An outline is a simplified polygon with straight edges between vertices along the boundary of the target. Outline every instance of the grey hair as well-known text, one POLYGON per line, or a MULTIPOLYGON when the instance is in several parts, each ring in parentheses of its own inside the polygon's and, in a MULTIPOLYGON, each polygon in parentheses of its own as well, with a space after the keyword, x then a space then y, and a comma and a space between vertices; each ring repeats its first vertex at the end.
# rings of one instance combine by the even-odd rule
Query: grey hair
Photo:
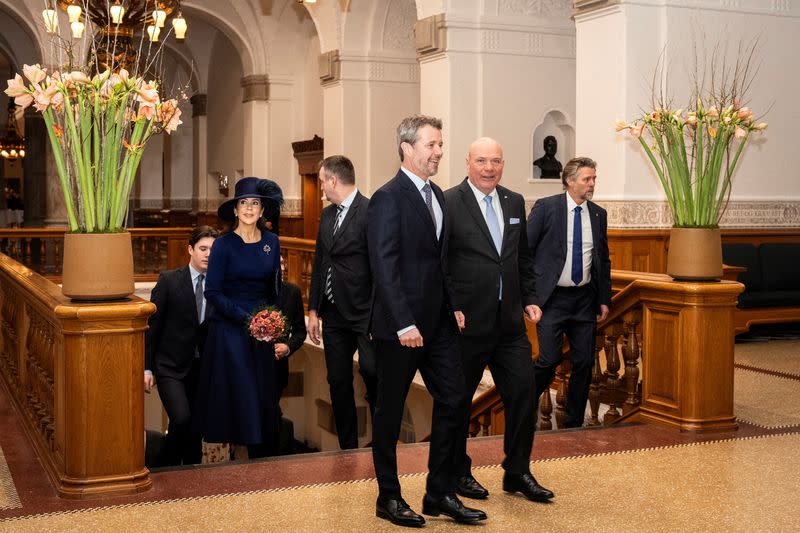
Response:
POLYGON ((420 128, 427 125, 440 130, 442 129, 442 120, 435 117, 423 115, 413 115, 403 119, 397 127, 397 146, 401 163, 404 159, 404 154, 401 146, 404 141, 412 145, 417 141, 418 137, 417 133, 420 128))
POLYGON ((578 171, 582 168, 587 168, 596 169, 596 163, 593 159, 586 157, 574 157, 564 167, 562 173, 562 183, 565 190, 567 187, 567 181, 574 181, 578 171))

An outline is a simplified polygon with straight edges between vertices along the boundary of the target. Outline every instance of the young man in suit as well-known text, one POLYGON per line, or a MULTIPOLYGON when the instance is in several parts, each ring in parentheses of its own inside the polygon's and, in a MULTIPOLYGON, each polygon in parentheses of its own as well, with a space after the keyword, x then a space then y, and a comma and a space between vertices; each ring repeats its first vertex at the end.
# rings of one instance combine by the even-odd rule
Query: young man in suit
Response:
POLYGON ((375 294, 372 313, 371 330, 377 346, 378 395, 373 428, 373 458, 379 489, 375 515, 402 526, 420 527, 425 523, 423 517, 414 512, 403 499, 397 473, 396 449, 406 396, 415 373, 419 370, 434 401, 429 454, 429 470, 422 512, 434 516, 444 514, 459 522, 473 523, 487 518, 482 511, 465 507, 457 497, 454 464, 456 435, 461 426, 465 396, 464 380, 455 324, 450 306, 445 277, 448 239, 450 230, 444 198, 440 188, 429 179, 437 173, 442 154, 442 123, 438 118, 417 115, 404 119, 397 128, 397 138, 401 167, 396 176, 375 192, 370 202, 368 216, 369 251, 375 294))
POLYGON ((542 309, 542 319, 536 324, 540 353, 535 365, 535 397, 538 401, 542 392, 548 390, 556 368, 562 362, 563 333, 568 337, 571 355, 571 375, 568 387, 565 427, 579 427, 583 425, 594 357, 596 323, 607 318, 611 297, 611 279, 607 232, 607 212, 591 201, 594 192, 596 177, 596 163, 586 156, 571 159, 565 166, 562 177, 565 193, 540 199, 534 204, 527 222, 528 241, 533 257, 535 303, 542 309))
POLYGON ((151 300, 158 308, 149 320, 149 328, 145 335, 145 365, 144 386, 147 393, 157 384, 161 401, 169 417, 169 424, 164 453, 164 462, 168 465, 200 463, 202 456, 202 443, 200 435, 190 432, 191 409, 196 394, 200 356, 203 352, 206 327, 204 320, 206 312, 206 303, 203 294, 205 274, 207 270, 210 251, 218 232, 209 226, 200 226, 192 230, 188 244, 189 264, 174 270, 162 272, 151 294, 151 300))
POLYGON ((372 415, 376 393, 375 348, 367 335, 372 291, 366 235, 368 200, 356 189, 354 166, 346 156, 334 155, 323 160, 319 173, 321 189, 331 204, 322 211, 316 243, 316 253, 312 272, 308 311, 308 332, 313 343, 320 344, 320 320, 331 400, 340 449, 358 448, 358 424, 353 385, 353 354, 358 350, 359 371, 366 386, 366 397, 372 415))
POLYGON ((547 501, 554 494, 540 485, 532 475, 529 466, 534 430, 533 364, 523 316, 536 323, 542 315, 535 303, 531 258, 524 226, 525 208, 523 197, 499 185, 503 173, 504 163, 502 147, 494 139, 482 138, 472 143, 466 160, 467 179, 444 193, 451 230, 448 246, 448 268, 452 303, 461 332, 460 343, 468 396, 457 448, 458 495, 484 500, 490 493, 472 476, 470 458, 466 451, 472 397, 488 365, 505 405, 504 469, 503 489, 508 492, 520 492, 533 501, 547 501))

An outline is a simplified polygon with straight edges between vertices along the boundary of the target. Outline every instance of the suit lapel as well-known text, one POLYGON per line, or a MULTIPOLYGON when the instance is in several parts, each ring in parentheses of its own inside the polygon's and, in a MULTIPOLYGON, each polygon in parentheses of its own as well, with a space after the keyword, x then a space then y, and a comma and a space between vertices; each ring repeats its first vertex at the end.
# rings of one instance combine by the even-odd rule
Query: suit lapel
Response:
POLYGON ((347 210, 345 217, 340 223, 339 227, 336 232, 332 237, 331 247, 335 244, 339 237, 344 231, 346 227, 352 219, 356 216, 356 212, 360 203, 361 194, 357 193, 353 201, 350 206, 347 210))
MULTIPOLYGON (((414 207, 418 213, 419 217, 423 220, 423 224, 427 226, 429 234, 436 240, 436 230, 431 216, 420 192, 410 178, 400 169, 398 176, 402 192, 406 198, 414 207)), ((439 200, 440 206, 444 205, 442 200, 439 199, 439 194, 436 199, 439 200)))
POLYGON ((509 229, 509 222, 512 211, 512 207, 510 201, 507 190, 498 186, 496 189, 502 210, 503 228, 503 235, 501 248, 501 252, 506 251, 506 243, 509 237, 510 232, 509 229))
POLYGON ((557 211, 556 215, 557 219, 561 221, 559 224, 559 235, 561 242, 562 257, 566 258, 567 250, 567 226, 568 222, 567 217, 567 204, 566 193, 562 193, 560 201, 557 204, 557 211))
POLYGON ((490 248, 496 253, 496 249, 487 224, 474 193, 465 179, 459 187, 462 202, 467 210, 483 233, 490 248))

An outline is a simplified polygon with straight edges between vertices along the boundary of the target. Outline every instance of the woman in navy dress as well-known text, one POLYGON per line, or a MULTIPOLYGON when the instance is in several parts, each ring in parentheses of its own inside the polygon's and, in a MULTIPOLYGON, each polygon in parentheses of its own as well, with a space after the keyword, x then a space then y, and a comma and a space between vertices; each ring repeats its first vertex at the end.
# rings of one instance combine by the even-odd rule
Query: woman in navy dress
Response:
POLYGON ((273 343, 259 342, 252 338, 247 329, 251 316, 265 305, 277 305, 280 282, 280 258, 278 237, 265 228, 265 218, 276 219, 283 201, 280 186, 269 180, 247 177, 236 183, 234 198, 223 203, 218 210, 219 217, 230 223, 230 231, 216 239, 210 255, 204 294, 209 306, 209 329, 201 366, 194 425, 206 442, 233 444, 237 459, 246 458, 246 447, 237 445, 257 444, 277 433, 279 421, 278 406, 274 389, 276 368, 273 343))

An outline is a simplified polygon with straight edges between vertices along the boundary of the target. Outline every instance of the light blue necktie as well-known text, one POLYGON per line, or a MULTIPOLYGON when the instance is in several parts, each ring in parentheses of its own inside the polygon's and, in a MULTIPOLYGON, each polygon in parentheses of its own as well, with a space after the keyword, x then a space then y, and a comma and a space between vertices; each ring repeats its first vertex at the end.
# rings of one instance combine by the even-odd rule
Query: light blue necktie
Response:
MULTIPOLYGON (((496 214, 492 202, 492 196, 485 196, 484 199, 486 206, 486 222, 495 247, 499 255, 501 251, 502 241, 500 229, 496 214)), ((499 286, 499 299, 502 299, 502 277, 501 275, 499 286)))
POLYGON ((571 278, 575 285, 578 286, 583 279, 582 241, 582 230, 581 213, 582 209, 580 206, 576 206, 574 210, 573 246, 572 251, 572 259, 571 278))

